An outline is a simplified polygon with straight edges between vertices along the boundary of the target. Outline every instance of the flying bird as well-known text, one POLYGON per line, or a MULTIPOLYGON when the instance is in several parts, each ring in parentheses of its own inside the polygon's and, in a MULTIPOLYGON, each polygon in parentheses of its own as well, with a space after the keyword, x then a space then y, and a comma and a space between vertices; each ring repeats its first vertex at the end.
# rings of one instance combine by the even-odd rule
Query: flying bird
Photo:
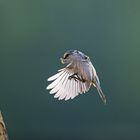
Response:
POLYGON ((54 98, 58 98, 60 100, 67 100, 72 99, 79 95, 80 94, 87 92, 90 88, 91 86, 96 88, 99 94, 99 95, 104 103, 105 105, 106 103, 106 98, 101 88, 99 79, 97 75, 96 71, 92 63, 91 62, 89 57, 80 51, 76 50, 69 50, 65 52, 62 58, 60 58, 62 64, 67 64, 65 68, 58 70, 58 73, 48 78, 48 81, 54 81, 48 85, 46 89, 50 90, 50 94, 55 94, 54 97, 54 98))

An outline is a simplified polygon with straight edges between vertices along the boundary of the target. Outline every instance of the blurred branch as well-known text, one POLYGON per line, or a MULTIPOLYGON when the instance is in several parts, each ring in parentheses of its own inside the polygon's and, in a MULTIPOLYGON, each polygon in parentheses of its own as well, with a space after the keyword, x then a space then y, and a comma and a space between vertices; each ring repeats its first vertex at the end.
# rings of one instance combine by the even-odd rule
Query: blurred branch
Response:
POLYGON ((5 124, 2 116, 1 111, 0 112, 0 140, 8 140, 8 136, 5 124))

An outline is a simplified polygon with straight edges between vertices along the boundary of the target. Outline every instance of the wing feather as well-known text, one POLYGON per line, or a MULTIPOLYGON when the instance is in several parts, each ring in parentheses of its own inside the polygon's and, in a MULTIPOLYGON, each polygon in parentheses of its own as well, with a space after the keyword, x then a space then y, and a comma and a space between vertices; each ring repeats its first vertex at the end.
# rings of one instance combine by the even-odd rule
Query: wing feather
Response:
POLYGON ((61 80, 65 75, 66 74, 64 70, 63 74, 62 72, 61 75, 49 85, 48 84, 47 89, 51 89, 55 87, 61 80))
POLYGON ((63 84, 65 81, 65 79, 66 81, 68 76, 69 76, 67 72, 62 78, 60 82, 50 91, 50 94, 56 93, 63 85, 63 84))
POLYGON ((69 81, 71 80, 68 79, 69 75, 68 74, 68 78, 67 76, 65 87, 63 87, 64 91, 63 89, 63 94, 62 92, 59 98, 59 100, 61 100, 65 98, 67 94, 68 92, 69 94, 69 89, 68 91, 69 85, 69 81))
POLYGON ((73 84, 72 92, 69 96, 68 99, 70 99, 71 97, 71 99, 75 97, 75 82, 73 78, 72 81, 73 79, 73 83, 72 86, 73 84))
POLYGON ((86 93, 84 92, 88 91, 89 87, 84 83, 82 81, 78 81, 72 78, 73 79, 69 79, 69 76, 73 75, 75 73, 72 71, 67 67, 65 68, 64 68, 60 70, 58 70, 58 73, 54 75, 49 78, 48 77, 48 81, 54 81, 49 85, 48 85, 46 89, 51 89, 50 92, 50 94, 55 94, 54 97, 54 98, 58 98, 60 100, 64 99, 67 100, 72 99, 79 95, 79 94, 86 93))
POLYGON ((59 90, 55 95, 54 98, 56 98, 61 97, 59 96, 65 92, 65 88, 67 81, 69 75, 68 74, 65 78, 65 80, 63 84, 63 86, 62 84, 59 90))
POLYGON ((62 74, 64 73, 64 71, 60 71, 60 72, 54 75, 49 78, 48 77, 48 81, 52 81, 56 79, 62 74))
POLYGON ((71 100, 72 99, 77 96, 78 92, 77 91, 77 81, 74 82, 74 86, 73 90, 74 88, 74 92, 71 96, 71 100))
POLYGON ((69 100, 73 94, 74 92, 74 79, 69 80, 71 81, 71 92, 67 92, 66 95, 66 96, 65 100, 69 100))
POLYGON ((70 80, 69 81, 69 92, 66 92, 66 95, 65 100, 68 100, 69 99, 69 95, 70 97, 73 91, 73 79, 72 79, 70 80))

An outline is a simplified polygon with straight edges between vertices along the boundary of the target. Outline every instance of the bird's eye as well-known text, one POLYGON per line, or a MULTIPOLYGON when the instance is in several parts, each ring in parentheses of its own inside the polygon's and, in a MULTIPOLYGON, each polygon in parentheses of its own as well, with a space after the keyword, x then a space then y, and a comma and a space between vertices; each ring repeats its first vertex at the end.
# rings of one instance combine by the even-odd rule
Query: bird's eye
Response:
POLYGON ((86 61, 89 57, 88 56, 84 56, 84 58, 86 61))
POLYGON ((66 54, 65 56, 64 54, 64 59, 65 59, 71 54, 66 54))

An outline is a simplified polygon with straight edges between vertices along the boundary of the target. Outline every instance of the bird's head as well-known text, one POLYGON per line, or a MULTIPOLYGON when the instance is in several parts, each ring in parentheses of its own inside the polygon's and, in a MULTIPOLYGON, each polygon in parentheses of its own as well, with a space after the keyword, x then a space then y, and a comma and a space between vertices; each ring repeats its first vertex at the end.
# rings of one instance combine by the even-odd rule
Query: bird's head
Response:
POLYGON ((69 64, 75 62, 84 60, 88 60, 90 58, 81 52, 76 50, 69 50, 65 52, 62 58, 60 58, 62 64, 69 64))

